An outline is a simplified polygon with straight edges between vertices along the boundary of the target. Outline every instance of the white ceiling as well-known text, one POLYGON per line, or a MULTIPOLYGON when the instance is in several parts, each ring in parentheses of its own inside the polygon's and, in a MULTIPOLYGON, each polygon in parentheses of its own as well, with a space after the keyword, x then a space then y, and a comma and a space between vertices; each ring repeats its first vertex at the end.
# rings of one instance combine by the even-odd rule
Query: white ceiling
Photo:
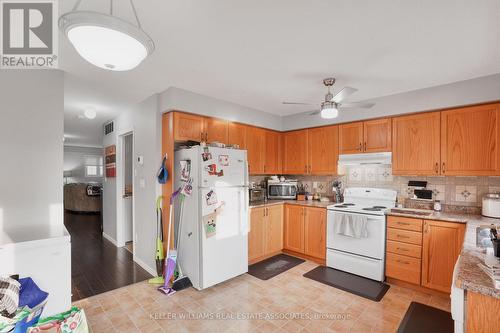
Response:
MULTIPOLYGON (((363 100, 483 76, 500 72, 500 0, 419 0, 342 1, 338 0, 136 0, 135 3, 144 28, 156 42, 156 51, 136 70, 121 73, 105 71, 92 66, 79 57, 65 38, 61 36, 60 51, 60 67, 67 72, 65 87, 65 130, 70 144, 101 145, 101 126, 104 121, 113 118, 123 109, 169 87, 174 86, 283 116, 306 111, 307 107, 281 105, 282 100, 319 102, 325 93, 321 80, 332 75, 337 78, 335 92, 347 84, 360 90, 352 96, 351 101, 363 100), (76 118, 86 106, 94 106, 99 116, 93 121, 76 118)), ((133 21, 128 1, 115 1, 115 14, 133 21)), ((81 9, 107 10, 108 2, 100 0, 83 0, 81 9)), ((61 13, 71 10, 75 0, 64 0, 62 4, 61 13)))

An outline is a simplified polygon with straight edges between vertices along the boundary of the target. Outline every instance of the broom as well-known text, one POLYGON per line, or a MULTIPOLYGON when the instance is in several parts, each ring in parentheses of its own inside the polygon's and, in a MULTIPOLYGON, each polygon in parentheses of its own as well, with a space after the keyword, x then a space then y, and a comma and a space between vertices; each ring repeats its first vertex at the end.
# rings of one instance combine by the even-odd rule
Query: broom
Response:
POLYGON ((163 272, 163 268, 165 260, 163 244, 163 229, 162 212, 161 203, 163 199, 163 196, 158 196, 156 203, 157 225, 156 251, 155 257, 157 276, 148 280, 148 283, 153 284, 164 284, 163 272))

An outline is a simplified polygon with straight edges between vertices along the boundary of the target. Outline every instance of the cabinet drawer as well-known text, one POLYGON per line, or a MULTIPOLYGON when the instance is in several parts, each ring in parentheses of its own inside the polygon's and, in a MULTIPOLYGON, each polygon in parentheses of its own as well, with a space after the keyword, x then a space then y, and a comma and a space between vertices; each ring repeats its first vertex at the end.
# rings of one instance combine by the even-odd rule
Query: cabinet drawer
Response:
POLYGON ((400 229, 412 231, 422 232, 422 220, 420 219, 409 218, 403 217, 393 216, 389 216, 387 220, 387 225, 388 227, 400 229))
POLYGON ((416 245, 400 242, 388 240, 386 248, 388 252, 396 254, 408 256, 421 259, 421 255, 422 247, 418 245, 416 245))
POLYGON ((413 231, 410 231, 392 228, 387 228, 387 239, 390 240, 418 245, 422 245, 422 233, 413 231))
POLYGON ((421 273, 421 260, 419 259, 409 257, 391 253, 386 253, 386 276, 400 280, 420 285, 421 273))

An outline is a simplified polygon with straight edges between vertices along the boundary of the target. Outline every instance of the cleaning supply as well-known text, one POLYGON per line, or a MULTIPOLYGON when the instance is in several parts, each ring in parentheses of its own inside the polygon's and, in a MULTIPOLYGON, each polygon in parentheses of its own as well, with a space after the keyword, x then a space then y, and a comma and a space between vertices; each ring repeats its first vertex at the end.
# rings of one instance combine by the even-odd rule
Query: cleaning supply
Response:
MULTIPOLYGON (((192 284, 189 278, 183 274, 180 262, 178 260, 177 267, 178 275, 176 279, 172 282, 172 290, 179 291, 185 289, 192 286, 192 284)), ((181 247, 180 246, 181 242, 183 214, 184 207, 185 195, 181 194, 180 197, 180 208, 178 228, 176 239, 176 243, 177 253, 180 257, 180 251, 181 247)), ((187 191, 182 191, 184 193, 187 191)))
POLYGON ((164 282, 163 286, 159 287, 158 290, 168 295, 175 293, 175 290, 169 287, 170 282, 174 273, 176 267, 177 257, 177 252, 170 249, 171 234, 173 215, 173 204, 175 199, 180 192, 181 188, 177 189, 172 195, 170 199, 170 203, 169 220, 167 242, 167 260, 164 266, 164 282))
POLYGON ((158 196, 156 203, 157 225, 156 250, 155 258, 156 264, 157 276, 148 280, 149 284, 164 284, 163 272, 163 268, 165 260, 163 242, 163 230, 162 207, 161 209, 162 204, 163 196, 158 196))
POLYGON ((157 174, 157 178, 159 183, 161 184, 165 184, 167 182, 168 178, 168 171, 166 167, 167 156, 166 154, 163 158, 160 168, 157 174))

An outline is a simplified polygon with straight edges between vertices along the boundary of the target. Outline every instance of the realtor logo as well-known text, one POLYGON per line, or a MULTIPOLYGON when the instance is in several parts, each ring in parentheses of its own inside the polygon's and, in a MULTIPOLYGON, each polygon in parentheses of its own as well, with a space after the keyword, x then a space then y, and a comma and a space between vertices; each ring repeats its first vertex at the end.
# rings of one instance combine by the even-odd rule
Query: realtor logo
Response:
POLYGON ((0 0, 1 36, 0 63, 0 67, 4 69, 8 68, 19 69, 44 68, 57 68, 58 35, 57 24, 57 5, 56 0, 33 0, 29 1, 11 0, 0 0))

